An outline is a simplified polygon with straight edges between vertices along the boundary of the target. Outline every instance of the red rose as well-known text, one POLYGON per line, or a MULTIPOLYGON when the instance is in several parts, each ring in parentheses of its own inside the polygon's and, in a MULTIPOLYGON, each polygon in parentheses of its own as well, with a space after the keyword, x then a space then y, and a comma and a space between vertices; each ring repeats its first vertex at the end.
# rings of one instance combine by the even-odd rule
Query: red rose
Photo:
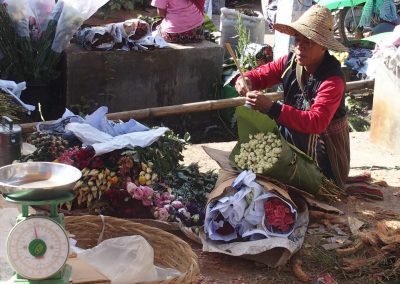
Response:
POLYGON ((294 215, 291 211, 289 205, 279 198, 274 197, 269 199, 264 203, 265 215, 265 225, 268 227, 272 227, 272 230, 278 230, 282 232, 286 232, 289 231, 294 222, 294 215))

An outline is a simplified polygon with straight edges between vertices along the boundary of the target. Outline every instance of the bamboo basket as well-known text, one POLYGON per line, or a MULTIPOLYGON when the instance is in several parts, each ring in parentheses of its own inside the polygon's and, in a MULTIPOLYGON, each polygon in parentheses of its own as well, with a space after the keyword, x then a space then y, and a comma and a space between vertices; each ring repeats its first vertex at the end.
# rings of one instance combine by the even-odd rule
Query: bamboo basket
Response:
POLYGON ((164 267, 178 269, 182 274, 178 277, 162 281, 144 282, 147 283, 160 283, 164 284, 175 283, 196 283, 200 271, 196 255, 187 243, 176 236, 162 230, 142 224, 133 222, 128 220, 105 216, 86 215, 84 216, 65 216, 65 228, 77 241, 77 246, 81 248, 86 249, 94 247, 103 240, 117 237, 135 235, 140 235, 146 239, 153 248, 154 252, 154 263, 164 267))

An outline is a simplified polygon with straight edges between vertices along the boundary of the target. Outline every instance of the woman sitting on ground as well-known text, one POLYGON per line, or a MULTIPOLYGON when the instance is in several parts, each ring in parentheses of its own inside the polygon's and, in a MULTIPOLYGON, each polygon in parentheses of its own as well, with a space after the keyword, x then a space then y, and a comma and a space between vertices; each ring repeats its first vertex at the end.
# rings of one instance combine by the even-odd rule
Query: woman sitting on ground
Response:
POLYGON ((151 5, 157 8, 158 15, 163 19, 159 27, 162 36, 167 42, 174 43, 190 43, 202 41, 204 28, 203 29, 204 15, 204 0, 152 0, 151 5))

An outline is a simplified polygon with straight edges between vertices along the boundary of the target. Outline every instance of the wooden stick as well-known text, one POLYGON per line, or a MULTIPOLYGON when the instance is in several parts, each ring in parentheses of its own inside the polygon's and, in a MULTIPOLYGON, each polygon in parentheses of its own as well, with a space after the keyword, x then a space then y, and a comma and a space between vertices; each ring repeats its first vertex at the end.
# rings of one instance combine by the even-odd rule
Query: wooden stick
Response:
MULTIPOLYGON (((164 116, 169 115, 173 115, 192 112, 210 111, 239 106, 244 104, 246 99, 245 97, 237 97, 235 98, 217 100, 211 100, 200 102, 189 103, 185 104, 150 108, 111 113, 107 114, 107 118, 111 120, 118 120, 127 121, 132 118, 138 120, 164 116)), ((374 80, 366 80, 364 81, 357 81, 346 83, 346 91, 369 88, 373 88, 374 84, 374 80)), ((35 131, 36 122, 32 123, 20 124, 23 133, 31 133, 35 131)), ((283 92, 272 92, 265 95, 271 96, 272 100, 280 100, 283 96, 283 92)), ((55 121, 47 121, 51 123, 55 121)))
POLYGON ((240 65, 234 52, 232 48, 230 43, 228 42, 226 43, 225 44, 227 49, 229 53, 233 59, 236 66, 239 72, 241 77, 242 77, 244 84, 248 92, 249 91, 251 90, 249 89, 246 81, 242 71, 240 67, 240 65))

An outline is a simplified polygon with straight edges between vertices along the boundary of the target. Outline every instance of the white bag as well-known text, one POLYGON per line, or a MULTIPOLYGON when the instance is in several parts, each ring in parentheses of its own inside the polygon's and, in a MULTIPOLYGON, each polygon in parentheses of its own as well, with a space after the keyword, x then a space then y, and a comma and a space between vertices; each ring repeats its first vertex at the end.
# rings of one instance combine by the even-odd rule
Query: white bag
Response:
POLYGON ((77 254, 78 258, 83 259, 103 273, 113 283, 129 283, 153 281, 169 279, 180 275, 180 272, 170 268, 164 269, 154 265, 154 253, 153 249, 147 241, 141 236, 126 236, 106 240, 102 242, 97 246, 91 249, 85 250, 77 254))
POLYGON ((56 3, 53 13, 53 18, 57 21, 58 13, 62 12, 59 17, 54 42, 53 40, 52 49, 56 52, 61 53, 69 42, 73 36, 73 35, 83 23, 87 19, 91 16, 101 7, 109 1, 109 0, 61 0, 56 3))

